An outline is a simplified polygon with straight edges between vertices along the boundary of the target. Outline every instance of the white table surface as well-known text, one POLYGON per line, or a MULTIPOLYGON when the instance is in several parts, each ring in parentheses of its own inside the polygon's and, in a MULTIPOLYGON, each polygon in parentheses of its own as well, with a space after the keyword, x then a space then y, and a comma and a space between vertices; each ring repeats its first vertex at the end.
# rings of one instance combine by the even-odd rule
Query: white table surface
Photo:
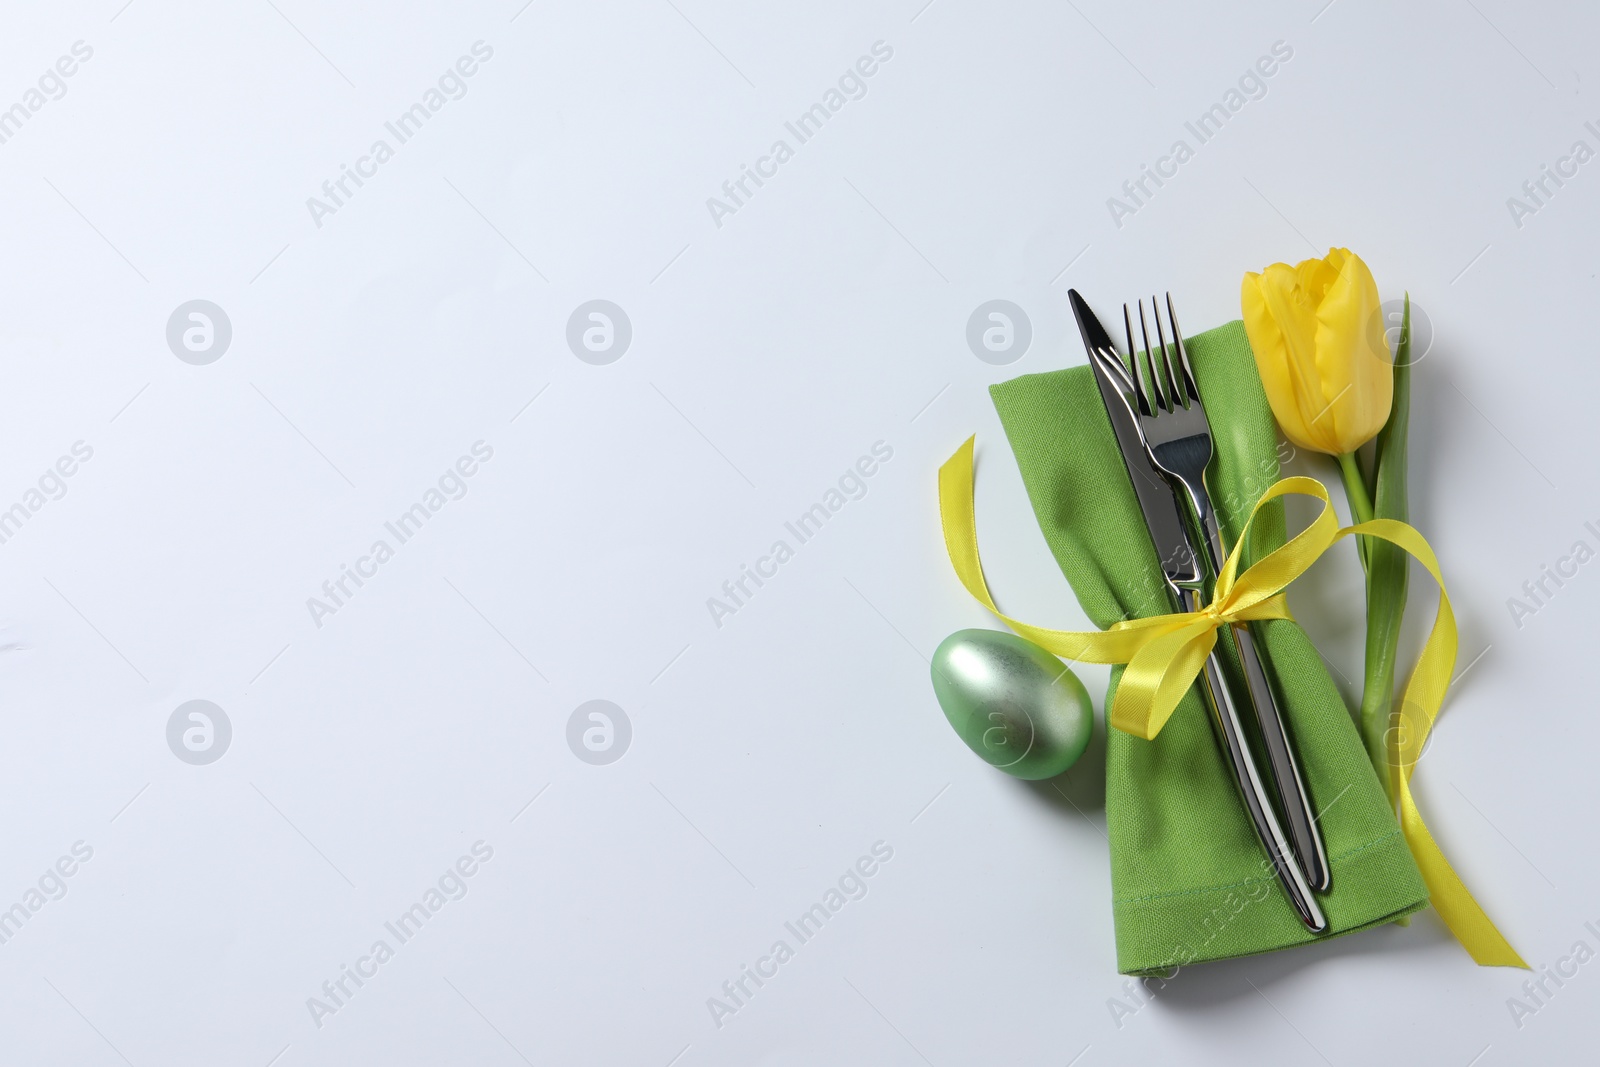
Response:
MULTIPOLYGON (((0 1060, 20 1064, 694 1064, 1537 1063, 1591 1056, 1600 964, 1587 965, 1519 1020, 1520 972, 1475 968, 1434 917, 1269 957, 1194 968, 1137 1001, 1115 969, 1102 795, 1103 737, 1055 789, 1006 779, 960 745, 933 702, 925 656, 953 629, 992 624, 952 578, 937 532, 933 472, 968 433, 979 434, 979 520, 992 586, 1013 614, 1068 628, 1085 622, 1041 540, 985 389, 992 381, 1083 362, 1065 296, 1076 285, 1099 306, 1170 287, 1191 331, 1236 318, 1240 273, 1347 244, 1368 260, 1387 299, 1409 290, 1435 332, 1415 380, 1411 506, 1448 568, 1467 667, 1415 782, 1434 831, 1474 892, 1531 963, 1554 966, 1579 940, 1599 949, 1592 676, 1599 564, 1586 565, 1532 617, 1514 620, 1506 602, 1580 540, 1600 548, 1592 408, 1600 394, 1593 316, 1600 162, 1589 162, 1521 219, 1506 202, 1600 126, 1593 11, 1490 0, 1210 5, 841 3, 754 7, 710 0, 419 4, 103 0, 10 6, 0 19, 1 129, 0 510, 23 505, 1 549, 0 908, 23 905, 0 955, 0 1060), (965 339, 969 315, 995 298, 1024 309, 1032 343, 1008 366, 978 360, 965 339), (565 338, 573 311, 599 298, 625 310, 632 341, 612 363, 579 360, 565 338), (612 701, 632 728, 622 759, 591 765, 568 742, 568 719, 588 700, 612 701), (192 699, 221 707, 232 734, 213 763, 178 759, 167 724, 192 699), (804 945, 784 930, 877 843, 893 857, 804 945), (807 544, 784 531, 879 441, 893 454, 807 544), (1278 43, 1292 54, 1204 145, 1186 129, 1278 43), (232 341, 186 354, 168 346, 167 320, 193 299, 222 309, 232 341), (481 441, 484 461, 405 544, 385 530, 481 441), (804 144, 787 128, 877 44, 890 53, 804 144), (714 620, 706 602, 783 538, 795 552, 731 615, 714 620), (729 1017, 706 1003, 782 938, 795 953, 729 1017), (1194 155, 1120 221, 1106 202, 1183 138, 1194 155), (480 54, 403 144, 388 128, 480 42, 480 54), (387 930, 443 876, 449 899, 405 942, 387 930), (706 202, 756 164, 773 174, 724 212, 706 202), (371 575, 333 604, 321 587, 358 563, 371 575), (359 164, 369 176, 331 202, 321 186, 359 164), (346 965, 371 976, 328 1000, 346 965), (760 163, 781 138, 793 158, 760 163)), ((1358 680, 1362 618, 1349 557, 1308 578, 1295 601, 1335 668, 1358 680)), ((1105 671, 1082 671, 1099 705, 1105 671)), ((1417 580, 1417 628, 1432 599, 1417 580)))

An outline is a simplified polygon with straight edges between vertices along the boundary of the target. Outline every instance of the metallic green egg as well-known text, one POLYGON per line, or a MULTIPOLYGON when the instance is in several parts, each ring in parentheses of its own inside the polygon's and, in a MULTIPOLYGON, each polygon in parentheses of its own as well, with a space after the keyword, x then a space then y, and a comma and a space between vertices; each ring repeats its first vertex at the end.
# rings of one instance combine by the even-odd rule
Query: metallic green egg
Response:
POLYGON ((1083 754, 1094 726, 1092 702, 1083 684, 1062 662, 1039 646, 1010 632, 969 628, 948 636, 933 653, 931 672, 934 690, 945 716, 962 740, 984 761, 1016 777, 1033 781, 1061 774, 1083 754))

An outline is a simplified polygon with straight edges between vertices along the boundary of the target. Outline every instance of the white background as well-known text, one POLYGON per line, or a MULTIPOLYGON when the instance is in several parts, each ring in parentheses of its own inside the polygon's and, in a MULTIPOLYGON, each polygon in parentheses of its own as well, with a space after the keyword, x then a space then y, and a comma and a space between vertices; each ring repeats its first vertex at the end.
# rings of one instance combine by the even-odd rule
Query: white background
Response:
MULTIPOLYGON (((1589 411, 1599 395, 1593 315, 1600 163, 1590 163, 1518 228, 1505 202, 1600 120, 1594 16, 1569 3, 1113 4, 578 2, 353 3, 100 1, 9 6, 0 20, 0 108, 16 102, 79 40, 94 56, 0 148, 0 509, 17 502, 79 440, 94 454, 0 549, 0 909, 81 840, 94 854, 0 949, 0 1060, 21 1064, 707 1064, 1518 1063, 1588 1055, 1600 964, 1584 968, 1518 1028, 1507 1005, 1526 975, 1475 967, 1432 916, 1306 949, 1185 971, 1136 1012, 1115 967, 1102 798, 1103 742, 1054 786, 1006 779, 963 748, 933 702, 925 657, 953 629, 993 624, 953 580, 937 534, 933 472, 970 431, 979 433, 979 522, 993 587, 1012 614, 1067 628, 1084 621, 1042 542, 985 390, 992 381, 1083 362, 1065 296, 1076 285, 1100 308, 1169 287, 1191 332, 1236 318, 1240 273, 1347 244, 1370 262, 1386 298, 1409 289, 1437 335, 1415 378, 1413 516, 1443 557, 1462 624, 1462 677, 1415 781, 1424 813, 1469 885, 1531 963, 1555 964, 1596 919, 1592 564, 1519 628, 1505 603, 1600 520, 1589 411), (306 1004, 479 839, 495 852, 453 900, 319 1028, 306 1004), (720 1028, 706 1005, 879 840, 894 853, 853 901, 720 1028), (1105 206, 1279 40, 1294 50, 1254 100, 1119 229, 1105 206), (879 440, 894 457, 720 629, 705 605, 879 440), (317 625, 306 605, 480 439, 494 458, 343 607, 317 625), (706 205, 879 40, 893 59, 720 228, 706 205), (494 57, 320 227, 306 204, 480 39, 494 57), (968 315, 996 297, 1026 309, 1034 340, 1011 366, 981 363, 964 340, 968 315), (564 340, 569 314, 596 297, 626 309, 634 339, 610 366, 580 362, 564 340), (167 718, 188 699, 214 700, 234 729, 223 759, 192 767, 167 747, 167 718), (591 767, 567 746, 567 718, 588 699, 615 701, 634 728, 622 760, 591 767), (222 306, 234 339, 209 366, 180 362, 165 342, 167 317, 192 298, 222 306)), ((1296 601, 1336 671, 1360 678, 1359 570, 1344 558, 1309 579, 1296 601)), ((1432 608, 1419 576, 1415 623, 1432 608)), ((1105 672, 1083 671, 1098 704, 1105 672)))

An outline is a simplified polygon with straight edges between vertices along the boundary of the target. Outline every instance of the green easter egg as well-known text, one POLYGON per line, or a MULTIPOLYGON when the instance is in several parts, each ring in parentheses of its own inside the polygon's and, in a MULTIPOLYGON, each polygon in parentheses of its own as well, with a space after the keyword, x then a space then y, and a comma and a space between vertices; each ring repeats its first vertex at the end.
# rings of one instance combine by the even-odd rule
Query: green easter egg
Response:
POLYGON ((1060 660, 1035 644, 1009 632, 969 628, 948 636, 931 657, 933 690, 946 717, 961 739, 984 761, 1013 776, 1029 780, 1047 779, 1063 772, 1083 754, 1094 726, 1092 702, 1083 684, 1060 660))

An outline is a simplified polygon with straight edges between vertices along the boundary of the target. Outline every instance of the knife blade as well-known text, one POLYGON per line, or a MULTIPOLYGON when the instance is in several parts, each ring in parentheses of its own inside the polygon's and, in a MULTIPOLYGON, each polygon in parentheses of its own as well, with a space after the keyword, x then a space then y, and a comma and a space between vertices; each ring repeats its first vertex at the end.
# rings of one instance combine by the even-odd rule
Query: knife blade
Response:
MULTIPOLYGON (((1126 408, 1125 395, 1100 367, 1096 366, 1094 377, 1098 387, 1146 524, 1164 569, 1168 564, 1166 552, 1188 553, 1188 543, 1170 485, 1146 458, 1135 418, 1126 408)), ((1110 336, 1078 292, 1073 288, 1068 295, 1086 350, 1116 352, 1110 336)))

